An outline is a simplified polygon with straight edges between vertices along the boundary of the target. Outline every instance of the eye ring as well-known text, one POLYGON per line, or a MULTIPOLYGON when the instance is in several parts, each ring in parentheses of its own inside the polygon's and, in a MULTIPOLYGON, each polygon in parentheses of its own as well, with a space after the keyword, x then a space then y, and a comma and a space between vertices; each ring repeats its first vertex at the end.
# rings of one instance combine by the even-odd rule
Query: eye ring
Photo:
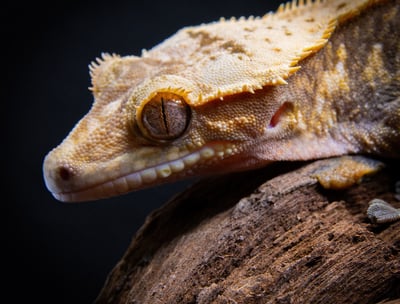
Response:
POLYGON ((191 120, 191 110, 189 105, 188 105, 183 97, 173 93, 163 92, 159 92, 154 96, 144 105, 139 114, 138 121, 140 120, 139 127, 146 138, 157 141, 170 141, 178 138, 185 133, 191 120))

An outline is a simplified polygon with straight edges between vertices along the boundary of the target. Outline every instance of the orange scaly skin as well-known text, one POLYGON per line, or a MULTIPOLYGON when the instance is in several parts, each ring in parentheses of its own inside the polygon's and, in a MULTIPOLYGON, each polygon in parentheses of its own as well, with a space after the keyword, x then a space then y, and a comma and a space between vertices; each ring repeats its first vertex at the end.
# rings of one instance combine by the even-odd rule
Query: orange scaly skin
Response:
POLYGON ((56 198, 62 201, 80 201, 104 198, 186 177, 256 168, 278 160, 306 160, 350 154, 367 154, 395 157, 400 157, 400 0, 328 0, 305 3, 301 1, 282 5, 276 13, 259 18, 222 20, 211 24, 185 28, 149 51, 143 52, 142 57, 130 56, 105 55, 90 67, 95 101, 91 110, 76 126, 62 143, 47 155, 43 167, 46 185, 56 198))

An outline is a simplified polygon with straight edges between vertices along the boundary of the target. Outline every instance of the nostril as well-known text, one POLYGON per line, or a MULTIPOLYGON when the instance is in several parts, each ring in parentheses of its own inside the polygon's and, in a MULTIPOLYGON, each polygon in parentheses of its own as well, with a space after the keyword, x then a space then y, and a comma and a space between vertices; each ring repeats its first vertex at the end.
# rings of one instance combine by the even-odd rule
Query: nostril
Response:
POLYGON ((71 178, 72 174, 71 170, 67 168, 63 166, 58 169, 58 174, 61 179, 65 181, 67 181, 71 178))
POLYGON ((54 150, 47 155, 44 160, 43 165, 43 173, 44 181, 46 186, 53 195, 57 198, 63 193, 69 192, 73 190, 76 186, 80 171, 78 166, 65 160, 65 157, 56 153, 58 151, 54 150))

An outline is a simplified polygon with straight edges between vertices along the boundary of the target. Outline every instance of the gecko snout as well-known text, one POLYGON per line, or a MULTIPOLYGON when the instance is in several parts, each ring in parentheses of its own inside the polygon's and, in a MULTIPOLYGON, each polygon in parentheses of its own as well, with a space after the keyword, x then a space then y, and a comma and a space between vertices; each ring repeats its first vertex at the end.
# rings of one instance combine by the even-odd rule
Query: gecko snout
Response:
POLYGON ((75 188, 76 178, 76 169, 71 165, 64 164, 60 164, 59 158, 51 152, 44 158, 43 169, 43 173, 45 184, 49 191, 57 198, 59 193, 68 192, 75 188))

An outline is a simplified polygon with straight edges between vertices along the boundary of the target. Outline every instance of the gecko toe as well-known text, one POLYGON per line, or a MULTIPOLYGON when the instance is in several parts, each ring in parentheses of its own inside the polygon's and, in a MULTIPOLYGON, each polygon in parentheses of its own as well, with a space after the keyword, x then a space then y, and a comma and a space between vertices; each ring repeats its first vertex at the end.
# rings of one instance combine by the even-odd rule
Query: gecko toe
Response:
POLYGON ((397 209, 388 203, 380 199, 374 199, 370 201, 368 211, 367 209, 367 214, 369 218, 372 222, 377 224, 390 223, 395 221, 400 220, 400 209, 397 209))

